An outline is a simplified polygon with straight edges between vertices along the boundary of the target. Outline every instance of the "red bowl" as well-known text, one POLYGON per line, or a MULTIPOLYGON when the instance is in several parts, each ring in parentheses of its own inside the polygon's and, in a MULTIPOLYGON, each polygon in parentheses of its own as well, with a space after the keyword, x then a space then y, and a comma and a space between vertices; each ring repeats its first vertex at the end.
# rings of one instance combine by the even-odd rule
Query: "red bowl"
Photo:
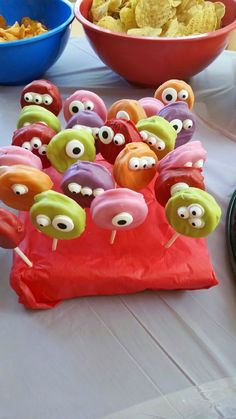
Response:
POLYGON ((222 0, 226 7, 226 14, 223 20, 223 28, 206 34, 177 38, 156 38, 134 37, 109 31, 95 25, 88 20, 89 12, 93 0, 77 0, 75 7, 75 15, 77 19, 82 25, 90 43, 96 53, 105 64, 117 73, 129 81, 138 84, 149 86, 157 86, 169 79, 181 79, 185 80, 201 71, 209 65, 225 48, 229 41, 230 34, 236 27, 236 0, 222 0))

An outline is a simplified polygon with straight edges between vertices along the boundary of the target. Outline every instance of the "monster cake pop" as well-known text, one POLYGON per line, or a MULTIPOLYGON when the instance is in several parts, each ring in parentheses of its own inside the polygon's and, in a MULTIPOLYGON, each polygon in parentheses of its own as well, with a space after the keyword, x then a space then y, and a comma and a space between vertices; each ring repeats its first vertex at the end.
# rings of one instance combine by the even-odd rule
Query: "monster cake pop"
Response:
POLYGON ((29 211, 34 202, 35 195, 52 188, 53 184, 49 176, 45 173, 39 170, 29 166, 17 165, 13 166, 4 166, 0 168, 0 199, 7 205, 12 208, 22 211, 29 211))
POLYGON ((46 155, 47 151, 47 147, 52 138, 57 134, 52 128, 41 123, 33 123, 35 124, 25 126, 15 131, 13 135, 12 142, 13 146, 23 147, 21 148, 31 151, 35 155, 39 157, 42 163, 43 168, 47 168, 51 166, 51 164, 46 155))
POLYGON ((196 188, 190 187, 174 194, 168 202, 165 208, 165 213, 169 224, 176 232, 170 240, 166 243, 165 247, 168 249, 181 234, 188 237, 199 238, 206 237, 214 231, 219 223, 221 216, 221 209, 213 197, 208 193, 202 190, 196 188))
POLYGON ((135 228, 142 224, 145 220, 148 214, 148 208, 146 203, 142 194, 138 193, 126 188, 114 189, 103 192, 103 193, 95 198, 92 203, 90 209, 93 222, 98 226, 103 229, 111 230, 112 232, 110 242, 112 245, 114 242, 117 229, 118 230, 127 230, 135 228))
POLYGON ((26 106, 33 105, 33 104, 41 106, 50 111, 55 115, 58 116, 62 108, 62 99, 60 93, 58 89, 54 84, 47 80, 41 79, 40 80, 36 80, 32 82, 25 86, 21 94, 21 98, 20 100, 22 108, 26 106))
POLYGON ((188 107, 187 103, 183 102, 175 102, 177 103, 172 103, 166 106, 159 112, 159 116, 167 120, 172 126, 176 130, 177 136, 175 147, 176 148, 186 143, 191 140, 195 131, 195 117, 188 107))
POLYGON ((172 151, 165 156, 160 162, 158 168, 159 173, 164 170, 185 167, 192 167, 201 168, 203 167, 207 157, 207 152, 203 147, 200 141, 192 141, 185 144, 172 151))
POLYGON ((190 167, 184 167, 177 169, 168 169, 161 172, 155 183, 154 188, 156 199, 159 203, 161 205, 164 207, 173 194, 189 187, 194 187, 200 189, 205 190, 204 179, 201 169, 190 167))
POLYGON ((131 143, 125 146, 125 147, 120 153, 117 157, 113 169, 113 175, 115 180, 118 185, 127 188, 138 191, 146 187, 151 181, 154 177, 157 171, 157 159, 156 155, 145 143, 131 143))
POLYGON ((72 116, 82 111, 93 111, 99 115, 103 122, 107 119, 107 110, 104 102, 98 95, 93 92, 85 90, 78 90, 75 92, 65 100, 64 107, 63 106, 65 121, 69 121, 72 116))
POLYGON ((64 174, 62 179, 61 188, 64 194, 75 200, 76 202, 84 208, 90 206, 95 197, 107 190, 115 188, 115 184, 113 179, 108 169, 101 165, 100 164, 83 161, 79 161, 72 165, 64 174))
POLYGON ((56 250, 58 240, 69 240, 77 238, 85 231, 86 215, 85 210, 78 205, 74 200, 64 195, 54 191, 47 191, 35 196, 35 202, 30 210, 31 219, 34 226, 40 231, 53 239, 53 246, 52 250, 56 250))
POLYGON ((164 119, 158 116, 153 116, 144 120, 140 120, 137 124, 137 128, 140 132, 143 141, 148 144, 152 151, 154 151, 159 161, 168 154, 168 153, 174 149, 176 140, 177 134, 174 128, 164 119))
POLYGON ((19 165, 30 166, 35 168, 39 170, 42 170, 42 164, 40 158, 35 155, 32 154, 29 150, 22 148, 21 148, 14 146, 6 146, 0 148, 0 167, 3 166, 8 166, 19 165))
POLYGON ((31 105, 23 108, 20 113, 17 123, 17 129, 39 122, 47 126, 48 126, 56 132, 58 133, 61 129, 61 125, 59 120, 53 113, 48 110, 43 108, 43 107, 36 105, 31 105))
POLYGON ((116 118, 121 118, 132 121, 136 124, 140 119, 143 119, 147 117, 146 113, 141 105, 138 101, 130 99, 121 99, 112 104, 113 105, 109 108, 107 118, 108 120, 116 118))
POLYGON ((158 88, 155 92, 154 97, 159 100, 161 100, 164 104, 165 105, 176 102, 181 101, 183 101, 187 103, 190 110, 193 108, 194 102, 194 94, 192 89, 190 85, 185 82, 181 80, 173 79, 174 80, 169 80, 164 83, 160 86, 158 88))
POLYGON ((139 103, 143 108, 148 118, 152 116, 158 115, 162 108, 165 106, 162 101, 159 100, 153 97, 144 97, 138 101, 139 103))
POLYGON ((24 226, 20 220, 18 219, 16 215, 5 209, 0 208, 0 247, 4 249, 13 249, 29 267, 33 266, 32 262, 31 262, 18 246, 23 240, 25 236, 25 230, 24 226))
POLYGON ((78 160, 89 161, 94 161, 96 156, 95 144, 93 135, 84 129, 79 130, 73 129, 68 129, 60 132, 52 139, 47 148, 47 156, 50 161, 52 165, 58 172, 63 173, 73 164, 78 160))
POLYGON ((117 118, 119 119, 113 119, 106 121, 105 125, 99 129, 99 134, 98 132, 99 140, 99 149, 102 156, 108 163, 114 164, 115 160, 118 155, 124 148, 128 143, 135 142, 140 142, 142 139, 138 131, 133 122, 117 118))

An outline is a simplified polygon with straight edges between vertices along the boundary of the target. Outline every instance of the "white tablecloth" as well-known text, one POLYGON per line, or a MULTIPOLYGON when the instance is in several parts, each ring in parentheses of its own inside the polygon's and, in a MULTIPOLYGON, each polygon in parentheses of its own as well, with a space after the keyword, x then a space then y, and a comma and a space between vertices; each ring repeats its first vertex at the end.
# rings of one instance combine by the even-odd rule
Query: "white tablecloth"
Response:
MULTIPOLYGON (((224 235, 226 209, 231 195, 236 187, 236 114, 236 54, 226 51, 206 70, 194 78, 191 82, 196 94, 197 131, 194 138, 201 140, 209 154, 205 175, 208 191, 213 194, 222 206, 223 214, 221 225, 208 241, 213 264, 221 284, 209 290, 181 292, 148 292, 127 296, 82 298, 64 302, 58 307, 50 311, 36 312, 27 311, 17 303, 17 297, 8 285, 11 253, 0 249, 0 419, 99 419, 117 412, 113 419, 131 418, 140 419, 152 417, 173 418, 235 418, 235 380, 231 379, 226 381, 230 394, 229 409, 223 410, 218 407, 216 393, 213 406, 207 389, 219 388, 222 379, 236 375, 236 290, 235 281, 228 261, 224 235), (206 401, 207 396, 212 410, 208 416, 199 409, 206 401), (156 407, 160 401, 163 409, 156 407)), ((71 39, 65 52, 56 65, 46 74, 60 89, 64 99, 78 88, 94 90, 103 97, 107 105, 122 97, 137 98, 152 95, 154 90, 131 86, 104 66, 83 38, 71 39)), ((22 87, 0 87, 0 146, 10 144, 19 109, 19 97, 22 87)))

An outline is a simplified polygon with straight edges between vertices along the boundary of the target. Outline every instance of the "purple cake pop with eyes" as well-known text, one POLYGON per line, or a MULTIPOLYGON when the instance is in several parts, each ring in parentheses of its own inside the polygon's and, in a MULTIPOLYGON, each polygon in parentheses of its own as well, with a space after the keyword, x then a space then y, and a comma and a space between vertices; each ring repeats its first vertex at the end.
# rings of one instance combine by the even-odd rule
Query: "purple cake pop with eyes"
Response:
POLYGON ((166 106, 159 112, 158 116, 162 117, 168 121, 173 127, 177 133, 177 137, 175 147, 176 148, 190 141, 195 131, 195 116, 188 107, 187 103, 183 102, 176 102, 170 104, 166 106))
POLYGON ((64 194, 76 201, 79 205, 85 208, 90 206, 94 198, 102 193, 106 190, 115 189, 115 183, 109 170, 100 164, 83 161, 79 161, 72 165, 64 174, 62 179, 61 188, 64 194))

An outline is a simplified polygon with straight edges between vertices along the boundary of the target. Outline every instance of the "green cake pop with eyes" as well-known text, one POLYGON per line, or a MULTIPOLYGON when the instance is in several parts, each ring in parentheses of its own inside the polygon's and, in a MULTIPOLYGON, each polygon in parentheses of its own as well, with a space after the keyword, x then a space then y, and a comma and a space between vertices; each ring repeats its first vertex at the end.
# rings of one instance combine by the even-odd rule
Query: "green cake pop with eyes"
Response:
POLYGON ((176 232, 182 235, 197 238, 205 237, 212 233, 218 225, 221 217, 221 209, 213 197, 208 193, 197 188, 190 187, 176 193, 171 197, 166 206, 165 209, 166 216, 169 223, 176 232))
POLYGON ((30 213, 32 222, 37 229, 48 236, 58 240, 70 240, 78 237, 85 231, 86 215, 85 210, 81 207, 72 199, 62 194, 52 191, 47 191, 40 194, 35 197, 35 203, 31 208, 30 213))
POLYGON ((31 105, 23 108, 20 113, 17 124, 17 129, 21 128, 24 126, 30 125, 34 123, 41 123, 46 125, 50 127, 56 132, 60 132, 61 128, 61 125, 59 119, 50 111, 40 106, 36 105, 31 105))
POLYGON ((177 136, 176 130, 172 126, 170 123, 163 118, 158 116, 153 116, 139 121, 136 126, 144 142, 154 151, 160 161, 164 157, 171 151, 175 148, 175 144, 177 136))
POLYGON ((75 130, 77 129, 68 129, 62 131, 55 136, 50 142, 47 148, 47 156, 50 161, 52 165, 58 172, 63 173, 73 164, 79 160, 86 161, 94 161, 96 156, 95 141, 93 135, 85 129, 75 130))

